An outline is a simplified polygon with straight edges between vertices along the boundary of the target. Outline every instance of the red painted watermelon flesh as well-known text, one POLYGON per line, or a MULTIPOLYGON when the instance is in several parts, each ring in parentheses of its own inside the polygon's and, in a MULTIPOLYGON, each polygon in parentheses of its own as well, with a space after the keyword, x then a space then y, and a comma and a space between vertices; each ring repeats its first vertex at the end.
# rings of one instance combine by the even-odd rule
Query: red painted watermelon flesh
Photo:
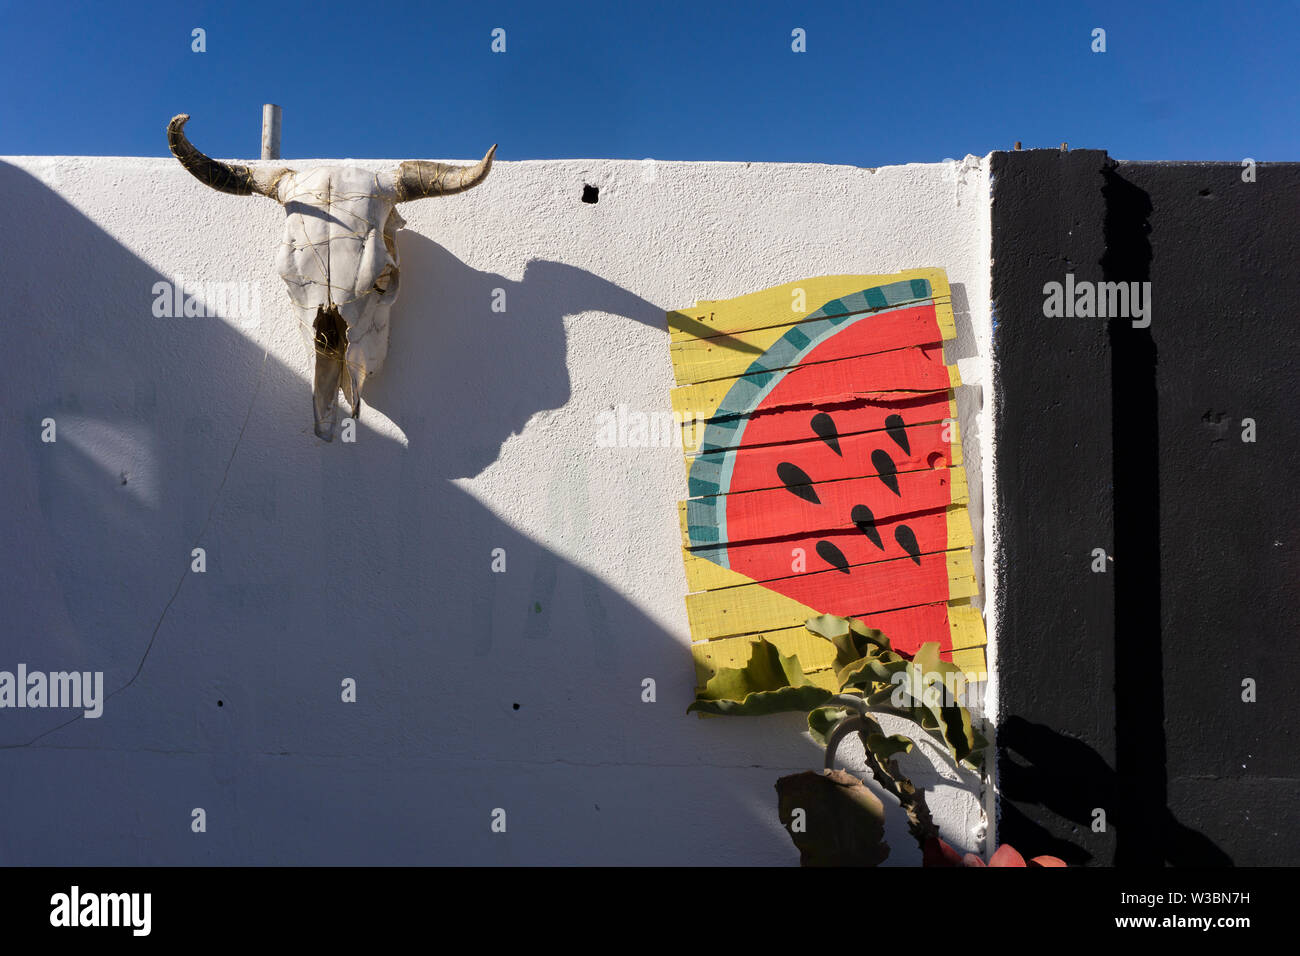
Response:
POLYGON ((820 612, 859 618, 889 635, 896 648, 910 653, 928 639, 948 645, 947 509, 952 500, 951 448, 944 422, 935 418, 936 405, 902 391, 861 400, 855 397, 888 388, 932 393, 950 386, 940 347, 925 338, 939 339, 932 305, 921 306, 930 319, 913 347, 899 348, 894 336, 881 349, 870 315, 838 330, 803 356, 796 367, 782 373, 749 416, 726 459, 730 469, 722 504, 727 562, 731 569, 820 612), (802 552, 804 571, 795 563, 802 552))

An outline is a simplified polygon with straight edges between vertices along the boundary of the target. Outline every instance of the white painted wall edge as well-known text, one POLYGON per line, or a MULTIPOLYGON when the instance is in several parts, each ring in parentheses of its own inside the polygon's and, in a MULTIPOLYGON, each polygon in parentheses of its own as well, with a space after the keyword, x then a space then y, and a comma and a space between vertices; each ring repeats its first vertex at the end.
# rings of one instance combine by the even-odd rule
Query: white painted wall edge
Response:
MULTIPOLYGON (((361 439, 349 459, 310 436, 308 353, 273 267, 284 212, 265 199, 228 197, 203 188, 169 158, 7 157, 15 222, 0 239, 0 272, 22 316, 15 387, 25 417, 53 407, 85 461, 44 456, 10 417, 16 509, 4 529, 40 552, 10 583, 23 627, 12 652, 88 662, 121 681, 132 672, 173 578, 169 550, 187 547, 191 512, 213 507, 215 538, 233 555, 208 592, 185 585, 138 682, 115 698, 100 725, 73 724, 22 755, 32 798, 9 809, 72 820, 78 860, 107 858, 123 832, 163 861, 189 861, 191 845, 151 818, 131 818, 137 778, 227 801, 238 831, 214 830, 203 851, 219 861, 291 861, 322 827, 334 836, 319 862, 357 860, 383 846, 391 860, 791 863, 796 854, 775 819, 774 778, 820 762, 795 720, 700 721, 682 716, 693 689, 674 504, 686 494, 679 449, 598 449, 595 419, 610 407, 665 411, 672 382, 661 312, 820 274, 886 273, 939 265, 952 282, 960 335, 949 351, 969 385, 958 395, 986 615, 992 615, 992 385, 987 161, 879 167, 655 161, 652 181, 642 160, 499 161, 480 190, 403 206, 403 290, 394 311, 390 361, 373 381, 361 439), (179 275, 256 283, 263 315, 252 327, 161 322, 150 314, 153 281, 179 275), (526 767, 544 767, 527 796, 534 817, 606 828, 581 847, 524 829, 515 844, 479 843, 481 804, 526 767), (321 607, 316 568, 335 541, 363 542, 366 600, 321 607), (275 795, 311 781, 314 760, 336 761, 341 793, 307 824, 275 795), (447 830, 410 835, 383 795, 437 786, 447 830), (436 662, 461 674, 492 673, 492 688, 447 686, 435 710, 418 707, 410 682, 436 662), (391 703, 347 712, 321 702, 320 688, 350 670, 391 703), (239 783, 201 764, 158 754, 231 754, 239 783), (575 766, 586 785, 605 789, 598 812, 571 806, 575 766), (485 577, 490 548, 509 542, 512 572, 485 577), (87 552, 104 553, 100 581, 75 578, 87 552), (658 679, 660 703, 646 708, 636 699, 644 675, 658 679), (480 713, 471 750, 450 713, 480 713), (75 597, 103 608, 94 627, 77 617, 75 597), (100 795, 92 808, 62 785, 73 778, 100 795), (241 620, 283 629, 275 641, 252 637, 241 620), (383 489, 371 503, 348 507, 346 490, 383 489), (664 779, 649 805, 623 791, 664 779), (228 698, 220 715, 207 698, 213 681, 228 698), (491 312, 492 290, 506 290, 509 312, 491 312), (119 765, 102 764, 71 747, 113 754, 119 765), (600 186, 599 204, 581 203, 583 184, 600 186), (228 477, 217 498, 215 479, 234 449, 228 477), (286 751, 271 770, 257 754, 286 751), (350 776, 364 752, 368 777, 350 776), (333 507, 328 540, 319 513, 333 507)), ((977 850, 986 818, 977 786, 937 759, 912 766, 950 843, 977 850)), ((894 865, 920 858, 895 814, 889 834, 894 865)), ((10 857, 39 863, 41 847, 16 835, 10 857)))

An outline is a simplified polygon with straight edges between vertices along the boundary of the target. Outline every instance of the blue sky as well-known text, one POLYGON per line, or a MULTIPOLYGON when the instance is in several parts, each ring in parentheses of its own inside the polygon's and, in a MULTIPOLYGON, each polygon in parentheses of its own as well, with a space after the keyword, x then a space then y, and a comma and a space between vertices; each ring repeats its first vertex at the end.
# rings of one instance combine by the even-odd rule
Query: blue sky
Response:
POLYGON ((1106 148, 1114 158, 1148 160, 1300 160, 1299 0, 1228 2, 1023 2, 690 3, 662 2, 545 3, 185 2, 78 3, 0 0, 0 154, 166 155, 165 124, 177 111, 193 114, 187 131, 201 150, 223 158, 257 157, 262 102, 283 106, 285 158, 472 158, 499 141, 499 159, 583 158, 826 162, 870 166, 978 155, 1014 144, 1106 148), (506 53, 491 53, 491 31, 506 30, 506 53), (807 53, 791 51, 793 29, 806 30, 807 53), (206 30, 206 53, 191 51, 193 28, 206 30), (1106 29, 1106 53, 1090 50, 1095 27, 1106 29))

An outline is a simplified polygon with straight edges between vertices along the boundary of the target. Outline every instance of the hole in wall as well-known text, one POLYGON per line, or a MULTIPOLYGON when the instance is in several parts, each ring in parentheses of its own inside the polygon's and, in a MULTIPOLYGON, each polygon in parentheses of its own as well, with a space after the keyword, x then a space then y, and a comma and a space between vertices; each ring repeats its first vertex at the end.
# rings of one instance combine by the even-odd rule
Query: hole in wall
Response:
POLYGON ((224 704, 222 700, 218 700, 216 705, 220 708, 224 706, 224 704))
POLYGON ((512 709, 516 711, 520 709, 520 704, 516 702, 512 704, 512 709))
POLYGON ((592 204, 598 203, 599 197, 599 187, 584 184, 582 198, 582 202, 592 204))

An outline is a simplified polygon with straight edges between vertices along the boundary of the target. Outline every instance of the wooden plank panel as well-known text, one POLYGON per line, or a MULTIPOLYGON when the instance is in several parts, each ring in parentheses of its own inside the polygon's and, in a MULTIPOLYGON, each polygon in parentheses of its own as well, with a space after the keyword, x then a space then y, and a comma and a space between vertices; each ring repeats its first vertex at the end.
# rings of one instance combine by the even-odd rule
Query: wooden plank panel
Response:
MULTIPOLYGON (((959 387, 961 383, 956 366, 945 366, 941 347, 917 347, 797 367, 783 374, 778 387, 780 393, 766 409, 804 406, 815 407, 834 402, 849 402, 868 394, 887 392, 901 393, 914 392, 925 393, 959 387)), ((691 419, 725 417, 752 410, 754 400, 771 380, 771 372, 682 386, 670 392, 674 412, 691 419), (730 392, 730 404, 720 413, 720 408, 730 392)))
POLYGON ((930 284, 930 298, 941 307, 938 311, 942 328, 952 324, 951 293, 944 270, 936 268, 926 268, 889 275, 847 275, 810 278, 784 284, 731 299, 698 301, 694 307, 668 313, 668 325, 671 341, 717 336, 788 324, 792 315, 809 315, 826 303, 862 290, 916 279, 924 280, 930 284), (793 305, 798 303, 795 290, 801 290, 806 312, 794 312, 793 305))
POLYGON ((882 276, 834 276, 802 280, 725 301, 706 301, 669 315, 670 353, 674 370, 673 409, 685 422, 681 427, 687 468, 697 466, 692 499, 679 505, 689 594, 686 600, 698 677, 702 685, 716 666, 743 666, 756 634, 763 633, 785 653, 796 653, 811 679, 833 689, 833 646, 807 632, 802 622, 823 612, 855 616, 885 631, 905 653, 941 634, 942 655, 968 669, 983 669, 986 642, 981 614, 968 601, 976 592, 970 549, 973 539, 953 389, 961 384, 955 367, 944 364, 941 343, 955 336, 949 285, 941 268, 882 276), (735 559, 761 579, 781 570, 771 560, 771 546, 805 549, 819 542, 842 543, 841 552, 817 552, 832 568, 773 578, 762 583, 704 558, 735 559), (871 451, 889 453, 899 492, 883 498, 871 451), (850 501, 869 507, 882 544, 853 523, 850 501), (898 413, 907 427, 903 441, 894 443, 883 422, 898 413), (701 533, 692 552, 688 532, 691 523, 726 539, 712 544, 701 533), (826 417, 807 438, 814 415, 830 417, 834 442, 826 442, 826 417), (799 484, 802 476, 774 469, 784 461, 803 469, 811 483, 799 484), (906 544, 908 556, 873 561, 876 549, 895 553, 906 544), (914 535, 894 538, 894 530, 904 524, 914 535), (772 408, 749 414, 766 401, 772 408))
MULTIPOLYGON (((702 686, 719 668, 741 668, 749 661, 753 644, 760 635, 753 635, 697 643, 692 646, 692 654, 696 662, 698 686, 702 686)), ((768 631, 761 635, 777 647, 783 655, 797 655, 802 668, 806 673, 826 667, 834 660, 835 650, 833 644, 801 627, 768 631)))
POLYGON ((707 437, 710 450, 750 447, 756 444, 753 435, 786 431, 798 440, 812 436, 811 419, 820 412, 829 415, 843 434, 884 430, 886 419, 896 414, 907 424, 923 424, 957 418, 951 392, 947 389, 930 393, 902 392, 875 393, 843 402, 829 402, 817 406, 777 409, 747 416, 722 415, 709 418, 683 418, 682 423, 682 446, 686 454, 700 453, 700 445, 707 437), (750 428, 749 423, 762 423, 761 428, 750 428))
MULTIPOLYGON (((688 550, 683 550, 683 560, 688 591, 692 593, 720 589, 750 583, 754 580, 729 568, 722 567, 705 557, 688 550)), ((955 506, 948 514, 949 534, 949 551, 969 548, 973 540, 969 518, 964 508, 955 506)), ((822 612, 792 599, 786 599, 791 601, 793 609, 788 613, 796 618, 802 613, 804 619, 822 612)), ((807 553, 815 555, 815 549, 807 553)))
POLYGON ((709 444, 708 450, 728 450, 759 445, 752 436, 768 429, 749 429, 748 422, 779 418, 792 431, 801 428, 810 434, 812 417, 823 411, 837 421, 843 421, 847 414, 844 434, 884 430, 884 419, 897 413, 907 424, 924 424, 957 419, 956 405, 950 389, 936 392, 900 392, 874 393, 840 402, 831 402, 810 406, 777 409, 748 416, 721 415, 710 418, 681 416, 681 446, 685 455, 689 456, 701 453, 706 436, 709 444))
POLYGON ((951 627, 950 646, 954 649, 981 647, 988 643, 981 612, 970 604, 970 598, 949 602, 949 618, 951 627))
MULTIPOLYGON (((803 568, 803 573, 811 573, 836 567, 842 558, 850 569, 871 563, 907 556, 909 552, 893 535, 897 528, 906 527, 915 538, 918 555, 960 550, 961 545, 950 548, 948 538, 949 520, 945 510, 882 521, 876 529, 880 539, 880 547, 857 529, 806 533, 773 541, 751 541, 730 544, 726 551, 729 567, 760 583, 789 576, 792 570, 803 568), (837 549, 840 555, 827 558, 820 552, 827 544, 837 549), (780 555, 780 562, 774 564, 773 555, 780 555)), ((710 552, 704 551, 699 555, 707 559, 710 552)))
MULTIPOLYGON (((909 347, 941 344, 944 340, 936 318, 934 306, 928 303, 865 314, 860 318, 842 321, 823 345, 828 353, 817 357, 818 362, 909 347), (852 337, 840 333, 846 331, 851 321, 855 327, 860 323, 869 323, 869 328, 852 337)), ((755 354, 757 343, 770 338, 771 329, 706 339, 691 339, 671 344, 670 353, 676 382, 681 385, 744 375, 756 361, 762 363, 761 353, 755 354)), ((817 331, 825 332, 826 319, 778 327, 782 334, 796 328, 811 335, 817 331)), ((802 358, 776 365, 763 365, 769 370, 798 363, 802 358)))
MULTIPOLYGON (((860 478, 881 474, 873 462, 873 452, 886 450, 896 475, 920 470, 953 469, 962 464, 962 447, 959 426, 954 422, 947 430, 953 440, 943 441, 945 427, 933 424, 907 427, 909 452, 874 432, 845 436, 839 439, 840 455, 820 439, 745 449, 743 467, 736 465, 727 486, 731 494, 783 487, 777 469, 784 463, 794 463, 814 480, 843 473, 845 462, 851 463, 860 478)), ((707 496, 721 478, 727 453, 717 452, 686 458, 688 493, 695 497, 707 496)))
POLYGON ((808 615, 789 615, 790 594, 800 588, 817 590, 821 612, 857 618, 872 613, 972 596, 977 593, 969 551, 954 551, 920 556, 920 566, 906 558, 856 566, 849 575, 836 570, 809 573, 764 584, 752 584, 688 595, 685 601, 692 635, 697 640, 750 634, 802 624, 808 615))
POLYGON ((984 647, 976 647, 967 649, 952 650, 949 660, 966 672, 987 673, 987 655, 984 647))
MULTIPOLYGON (((688 592, 710 591, 752 583, 752 580, 728 568, 723 567, 706 558, 698 556, 687 549, 682 551, 688 592)), ((822 613, 795 600, 786 598, 790 606, 783 614, 802 621, 822 613)), ((692 633, 693 638, 702 639, 692 633)))
MULTIPOLYGON (((950 506, 967 505, 969 500, 964 468, 907 471, 896 476, 901 494, 893 506, 872 508, 876 521, 890 520, 917 511, 913 503, 932 496, 937 505, 948 505, 950 519, 956 523, 966 522, 965 531, 959 528, 949 529, 950 542, 956 537, 971 539, 971 524, 964 508, 957 509, 950 506), (947 484, 939 485, 940 478, 947 478, 947 484)), ((797 526, 786 529, 778 517, 779 509, 774 506, 789 494, 784 488, 738 493, 756 496, 750 510, 772 517, 773 524, 770 533, 757 535, 761 537, 776 537, 801 531, 856 529, 851 508, 846 512, 842 509, 828 513, 826 520, 822 520, 820 510, 809 520, 801 519, 802 527, 797 526)), ((682 547, 688 550, 702 545, 690 541, 689 526, 690 501, 702 501, 706 499, 691 499, 678 504, 680 530, 682 535, 682 547)), ((827 482, 814 485, 821 501, 834 500, 839 494, 826 488, 837 483, 827 482)), ((870 477, 847 479, 853 487, 879 480, 870 477)), ((718 544, 728 544, 740 539, 730 530, 718 544)))
MULTIPOLYGON (((884 632, 896 649, 909 654, 947 629, 950 635, 948 641, 941 641, 941 658, 978 673, 985 670, 984 649, 986 642, 979 612, 967 604, 955 602, 908 609, 914 622, 910 629, 904 625, 903 612, 888 612, 864 620, 868 625, 884 632), (957 655, 964 655, 961 660, 953 659, 957 655), (972 668, 962 661, 975 663, 972 668)), ((796 654, 805 673, 832 666, 835 658, 834 645, 800 626, 764 631, 761 635, 786 655, 796 654)), ((749 660, 752 644, 760 634, 701 642, 691 645, 697 669, 697 684, 702 687, 719 667, 743 667, 749 660)))
POLYGON ((684 547, 792 538, 800 535, 844 531, 863 533, 852 513, 855 506, 862 505, 869 509, 876 525, 928 513, 942 513, 948 506, 966 501, 963 469, 933 469, 900 473, 893 477, 899 493, 895 494, 876 475, 796 486, 799 495, 784 487, 694 499, 683 503, 687 523, 715 528, 720 524, 725 525, 725 535, 691 542, 688 534, 684 547))

